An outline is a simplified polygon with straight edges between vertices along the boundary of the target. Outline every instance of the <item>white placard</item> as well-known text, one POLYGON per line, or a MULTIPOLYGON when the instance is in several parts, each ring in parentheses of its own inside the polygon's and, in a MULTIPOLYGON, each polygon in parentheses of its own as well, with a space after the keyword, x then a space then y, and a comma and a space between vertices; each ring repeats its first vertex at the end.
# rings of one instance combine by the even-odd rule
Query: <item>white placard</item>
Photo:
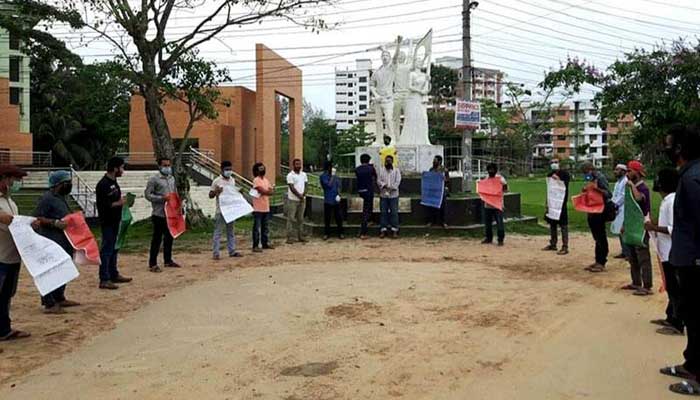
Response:
POLYGON ((36 233, 31 225, 35 218, 23 216, 15 216, 9 228, 11 234, 25 266, 34 280, 35 284, 41 295, 45 295, 78 277, 79 273, 70 256, 55 242, 36 233))
POLYGON ((547 180, 547 203, 548 207, 547 218, 554 221, 559 221, 561 216, 563 206, 566 199, 566 186, 564 182, 550 177, 547 180))
POLYGON ((257 199, 261 197, 261 195, 259 191, 252 187, 248 193, 250 196, 257 199))
POLYGON ((240 218, 253 212, 252 206, 247 202, 243 196, 237 189, 227 186, 219 196, 219 204, 222 215, 226 223, 230 223, 240 218))

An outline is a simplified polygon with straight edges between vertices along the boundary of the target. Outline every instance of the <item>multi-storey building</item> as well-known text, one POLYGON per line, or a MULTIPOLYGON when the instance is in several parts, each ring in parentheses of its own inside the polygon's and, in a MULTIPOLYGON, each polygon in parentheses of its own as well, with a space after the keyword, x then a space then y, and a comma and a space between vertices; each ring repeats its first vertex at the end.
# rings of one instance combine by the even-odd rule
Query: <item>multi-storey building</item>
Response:
POLYGON ((0 163, 4 162, 27 163, 31 164, 32 138, 30 131, 30 70, 29 57, 21 53, 21 41, 15 36, 0 28, 0 97, 0 118, 3 122, 0 126, 0 163))
MULTIPOLYGON (((498 70, 476 67, 472 69, 473 80, 472 83, 472 99, 477 100, 484 100, 489 99, 496 103, 502 103, 503 99, 503 83, 504 73, 498 70)), ((435 59, 434 64, 450 68, 457 70, 460 81, 462 78, 462 59, 458 57, 446 56, 435 59)), ((457 95, 461 98, 461 92, 457 95)))
POLYGON ((335 117, 337 130, 346 130, 358 123, 360 118, 368 115, 370 106, 370 92, 369 88, 372 71, 372 62, 368 59, 356 60, 356 65, 354 69, 336 69, 335 74, 335 89, 336 113, 335 117))

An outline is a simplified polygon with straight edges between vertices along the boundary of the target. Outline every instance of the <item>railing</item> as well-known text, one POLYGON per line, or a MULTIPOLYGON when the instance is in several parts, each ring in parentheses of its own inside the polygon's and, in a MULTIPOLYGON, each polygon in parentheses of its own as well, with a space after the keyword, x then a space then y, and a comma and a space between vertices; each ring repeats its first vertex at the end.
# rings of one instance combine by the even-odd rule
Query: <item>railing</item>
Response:
POLYGON ((98 217, 96 201, 96 195, 94 191, 71 165, 70 170, 73 183, 73 190, 71 195, 82 209, 85 216, 89 218, 98 217))
MULTIPOLYGON (((189 152, 189 162, 190 168, 197 170, 197 172, 204 174, 208 174, 210 179, 215 179, 219 174, 220 176, 221 167, 220 163, 212 158, 211 156, 204 153, 200 150, 190 147, 189 152)), ((243 193, 245 196, 249 196, 247 192, 253 187, 253 182, 234 171, 233 176, 238 186, 247 190, 243 193)))
MULTIPOLYGON (((152 152, 118 152, 117 156, 124 159, 128 164, 137 165, 156 165, 156 155, 152 152)), ((190 150, 195 150, 199 154, 205 155, 210 158, 214 155, 214 151, 210 149, 195 149, 190 146, 190 150)), ((193 155, 191 151, 182 153, 183 163, 188 164, 190 163, 190 159, 193 155)))
POLYGON ((4 150, 0 150, 0 164, 13 164, 21 166, 47 167, 51 167, 52 163, 52 152, 50 151, 45 152, 41 151, 24 151, 4 150))

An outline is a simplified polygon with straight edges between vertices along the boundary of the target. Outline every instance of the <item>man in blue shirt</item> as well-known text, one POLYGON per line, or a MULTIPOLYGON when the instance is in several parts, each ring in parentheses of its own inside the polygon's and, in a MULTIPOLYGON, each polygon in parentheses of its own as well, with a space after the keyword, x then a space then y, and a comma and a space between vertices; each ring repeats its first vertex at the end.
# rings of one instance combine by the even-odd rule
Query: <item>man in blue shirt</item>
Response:
POLYGON ((674 209, 671 253, 669 262, 677 268, 678 282, 680 287, 679 300, 680 314, 686 326, 687 346, 684 352, 685 364, 662 369, 661 373, 685 379, 683 382, 671 385, 669 389, 674 392, 689 395, 697 395, 700 391, 700 386, 697 382, 700 377, 700 311, 700 250, 700 126, 678 126, 671 128, 666 138, 666 151, 669 157, 680 169, 680 182, 676 191, 674 209))
POLYGON ((335 173, 334 169, 330 161, 326 161, 324 165, 324 171, 320 178, 320 180, 324 193, 324 221, 325 227, 324 240, 328 240, 330 236, 331 230, 330 226, 331 214, 335 217, 336 224, 338 228, 338 235, 340 239, 344 239, 342 217, 340 207, 340 180, 335 173))
POLYGON ((374 189, 377 176, 374 166, 370 164, 371 158, 368 154, 362 154, 360 158, 361 165, 357 167, 355 171, 357 183, 357 188, 359 196, 362 198, 363 202, 362 222, 360 236, 361 239, 367 239, 368 228, 368 224, 373 212, 374 189))

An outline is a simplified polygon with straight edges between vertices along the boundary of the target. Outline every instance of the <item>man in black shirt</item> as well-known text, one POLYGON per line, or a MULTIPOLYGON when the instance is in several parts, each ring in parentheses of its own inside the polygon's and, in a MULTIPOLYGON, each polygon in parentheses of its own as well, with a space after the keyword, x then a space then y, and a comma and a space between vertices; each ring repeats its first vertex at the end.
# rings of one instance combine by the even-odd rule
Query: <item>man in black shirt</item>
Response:
POLYGON ((363 201, 363 207, 362 222, 360 236, 361 239, 367 239, 368 228, 368 224, 371 218, 373 211, 374 188, 376 184, 377 174, 374 166, 370 164, 371 158, 368 154, 362 154, 360 158, 361 165, 357 167, 355 171, 356 175, 358 192, 363 201))
MULTIPOLYGON (((67 253, 72 256, 74 252, 73 247, 63 231, 68 227, 62 219, 70 213, 70 209, 66 198, 70 193, 72 189, 72 178, 70 171, 60 170, 52 173, 49 178, 49 190, 42 197, 37 205, 34 216, 38 219, 40 226, 37 233, 57 243, 67 253)), ((42 297, 42 305, 45 307, 44 312, 48 314, 60 314, 64 313, 63 307, 72 307, 80 305, 79 303, 72 301, 66 299, 65 294, 66 284, 46 295, 42 297)))
POLYGON ((674 392, 687 395, 697 395, 700 391, 700 386, 697 382, 700 377, 700 299, 700 126, 679 126, 671 129, 666 137, 666 150, 669 157, 680 169, 680 182, 677 188, 675 197, 670 262, 676 268, 679 287, 679 312, 686 326, 687 346, 684 352, 685 364, 662 369, 661 373, 685 379, 683 382, 671 385, 669 389, 674 392))
POLYGON ((118 157, 114 157, 108 161, 107 172, 96 186, 96 199, 102 234, 102 245, 100 253, 101 262, 99 274, 101 289, 115 289, 119 287, 114 283, 128 283, 133 279, 120 276, 117 267, 117 249, 115 249, 122 215, 122 208, 126 202, 126 198, 122 196, 120 188, 117 182, 117 178, 123 176, 125 161, 118 157))

